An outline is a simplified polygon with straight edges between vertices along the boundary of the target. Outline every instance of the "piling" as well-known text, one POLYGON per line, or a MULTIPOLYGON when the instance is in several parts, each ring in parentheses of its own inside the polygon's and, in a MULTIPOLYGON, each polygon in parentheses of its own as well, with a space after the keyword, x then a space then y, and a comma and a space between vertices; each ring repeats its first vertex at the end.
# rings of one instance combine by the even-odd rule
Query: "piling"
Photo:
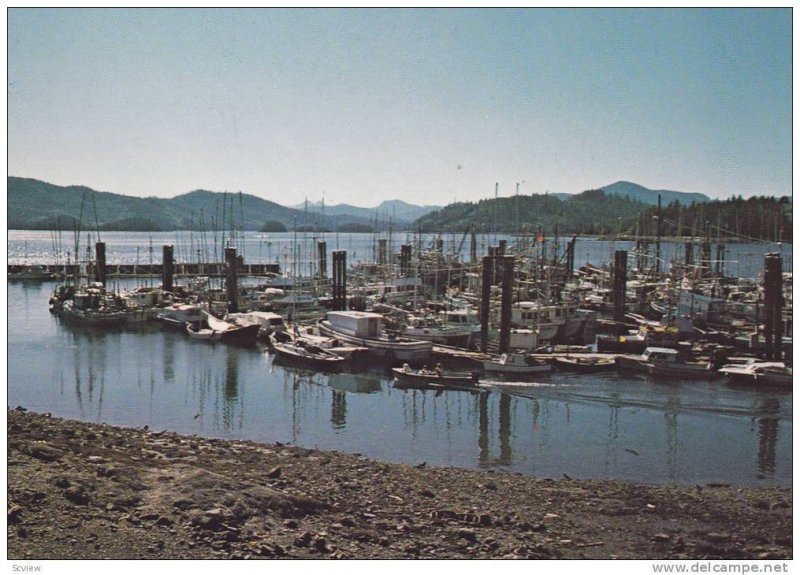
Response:
POLYGON ((725 249, 725 245, 721 243, 717 244, 715 268, 717 277, 721 278, 724 277, 724 265, 725 249))
POLYGON ((767 253, 765 257, 765 269, 763 282, 764 292, 765 322, 766 358, 780 360, 782 356, 782 321, 781 321, 783 306, 782 281, 782 259, 779 253, 767 253))
POLYGON ((661 271, 661 224, 662 220, 661 211, 661 194, 658 194, 657 206, 656 239, 656 245, 655 268, 657 276, 661 271))
POLYGON ((574 263, 575 247, 576 243, 577 235, 573 235, 567 246, 566 260, 565 264, 565 280, 569 279, 572 275, 574 270, 574 263))
POLYGON ((684 245, 685 251, 685 255, 684 264, 686 268, 690 268, 693 264, 694 258, 693 250, 694 246, 692 242, 688 241, 684 245))
POLYGON ((346 251, 342 250, 332 252, 332 261, 333 265, 332 276, 332 306, 334 311, 343 311, 347 309, 346 282, 346 251))
MULTIPOLYGON (((490 304, 492 279, 494 271, 494 259, 493 255, 483 256, 482 265, 481 302, 480 312, 481 332, 481 352, 486 353, 487 351, 490 304)), ((490 252, 494 249, 490 247, 490 252)))
POLYGON ((496 285, 498 276, 500 275, 498 259, 499 253, 499 247, 495 246, 488 246, 488 255, 491 259, 491 267, 492 271, 489 279, 490 285, 496 285))
POLYGON ((171 292, 173 291, 174 263, 173 256, 173 245, 163 245, 162 250, 162 260, 163 264, 162 275, 162 288, 164 291, 171 292))
POLYGON ((616 323, 624 321, 625 309, 626 279, 627 269, 627 250, 616 250, 614 256, 614 266, 612 272, 612 287, 613 309, 613 319, 616 323))
POLYGON ((324 279, 327 275, 327 245, 325 241, 318 241, 318 247, 319 269, 320 279, 324 279))
POLYGON ((502 295, 501 308, 499 349, 500 353, 506 353, 509 351, 511 318, 513 291, 514 256, 501 256, 502 282, 502 295))
POLYGON ((101 283, 105 286, 106 284, 106 244, 103 242, 96 242, 96 257, 97 265, 95 271, 95 280, 101 283))
POLYGON ((474 225, 471 226, 470 247, 470 262, 475 263, 477 260, 477 238, 474 225))
POLYGON ((237 256, 236 248, 225 248, 224 252, 226 267, 226 293, 228 304, 228 313, 238 313, 239 309, 238 304, 238 272, 239 260, 237 256))

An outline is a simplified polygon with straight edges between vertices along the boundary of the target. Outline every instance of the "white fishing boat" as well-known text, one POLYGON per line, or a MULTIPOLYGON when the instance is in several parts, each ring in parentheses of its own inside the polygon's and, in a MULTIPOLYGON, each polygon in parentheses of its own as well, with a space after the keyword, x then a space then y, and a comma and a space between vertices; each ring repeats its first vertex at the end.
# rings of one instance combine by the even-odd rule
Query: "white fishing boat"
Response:
POLYGON ((538 302, 528 301, 520 301, 512 307, 511 322, 514 327, 524 329, 531 329, 537 333, 537 343, 546 342, 554 339, 565 324, 561 306, 549 306, 543 305, 538 302))
POLYGON ((201 313, 202 319, 200 322, 186 322, 186 330, 188 334, 192 339, 215 342, 220 341, 226 343, 241 345, 255 345, 260 326, 256 324, 245 326, 241 326, 234 323, 219 319, 206 311, 202 309, 201 313))
POLYGON ((439 316, 429 315, 412 315, 407 319, 402 331, 403 335, 411 339, 429 341, 434 343, 454 346, 467 347, 472 343, 474 332, 470 326, 466 325, 445 324, 439 316))
POLYGON ((412 340, 383 332, 381 324, 382 316, 378 313, 354 311, 333 311, 327 313, 327 318, 318 322, 319 331, 323 335, 334 337, 344 344, 368 348, 372 355, 388 361, 420 362, 424 361, 431 355, 433 344, 428 341, 412 340))
POLYGON ((173 305, 163 309, 156 314, 156 319, 164 329, 185 330, 187 323, 199 323, 203 321, 203 306, 196 304, 173 304, 173 305))
POLYGON ((209 327, 205 327, 201 324, 186 323, 186 330, 190 338, 201 341, 216 342, 221 340, 222 333, 209 327))
POLYGON ((649 374, 655 377, 671 377, 695 379, 706 379, 715 377, 717 373, 711 369, 711 364, 707 359, 701 360, 695 360, 688 358, 678 350, 669 348, 653 347, 647 347, 642 354, 627 354, 616 357, 616 365, 621 369, 649 374))
POLYGON ((218 318, 207 312, 203 311, 204 320, 208 327, 214 331, 220 333, 220 340, 227 343, 233 343, 247 345, 255 345, 261 325, 257 323, 253 323, 246 325, 241 325, 218 318))
POLYGON ((752 360, 744 364, 731 364, 725 365, 718 370, 719 373, 725 376, 730 383, 750 385, 771 386, 792 387, 793 373, 792 367, 787 366, 784 362, 771 362, 752 360))
POLYGON ((552 371, 552 365, 548 362, 538 360, 524 353, 511 352, 513 353, 505 353, 491 359, 483 361, 483 368, 486 373, 493 373, 515 375, 519 375, 540 374, 552 371))
POLYGON ((286 325, 282 316, 273 312, 261 311, 251 311, 249 312, 233 313, 225 315, 225 320, 239 326, 246 327, 256 325, 259 327, 258 332, 259 337, 265 339, 272 333, 286 331, 286 325))
POLYGON ((480 319, 476 311, 466 307, 456 309, 447 310, 439 313, 439 316, 445 326, 451 327, 459 329, 467 340, 461 347, 470 347, 480 335, 481 329, 480 319))

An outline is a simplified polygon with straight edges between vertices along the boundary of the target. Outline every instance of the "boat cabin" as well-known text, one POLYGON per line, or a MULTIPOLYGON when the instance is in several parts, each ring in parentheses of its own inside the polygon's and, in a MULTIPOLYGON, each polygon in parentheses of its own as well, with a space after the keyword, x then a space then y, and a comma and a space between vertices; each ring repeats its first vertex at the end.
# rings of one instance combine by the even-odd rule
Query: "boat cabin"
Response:
POLYGON ((381 334, 381 323, 383 316, 377 313, 356 311, 332 311, 327 314, 328 321, 334 329, 348 335, 363 338, 378 338, 381 334))
POLYGON ((672 363, 678 362, 679 351, 674 349, 655 347, 647 347, 643 353, 642 356, 645 361, 660 361, 672 363))

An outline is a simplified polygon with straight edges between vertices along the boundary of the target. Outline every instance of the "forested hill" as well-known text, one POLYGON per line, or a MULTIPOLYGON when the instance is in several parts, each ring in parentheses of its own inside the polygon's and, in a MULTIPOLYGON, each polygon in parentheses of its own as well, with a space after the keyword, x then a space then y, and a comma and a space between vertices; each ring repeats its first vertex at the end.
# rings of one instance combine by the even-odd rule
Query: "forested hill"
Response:
POLYGON ((451 231, 463 231, 474 224, 477 232, 497 231, 501 233, 532 232, 542 231, 549 234, 558 226, 558 233, 601 234, 627 230, 649 206, 642 202, 619 196, 607 194, 601 190, 590 190, 563 199, 551 194, 537 195, 523 195, 482 200, 475 203, 456 203, 418 219, 415 223, 416 228, 424 232, 451 231))
MULTIPOLYGON (((591 190, 575 195, 552 194, 515 196, 452 204, 427 214, 412 223, 393 218, 363 217, 352 214, 293 209, 249 194, 232 194, 199 190, 171 198, 140 198, 93 190, 83 186, 59 186, 33 179, 8 177, 7 224, 9 229, 73 230, 78 224, 81 229, 133 231, 212 230, 232 229, 282 231, 294 229, 353 231, 367 232, 386 229, 391 225, 394 230, 412 229, 427 232, 462 232, 474 225, 476 232, 537 233, 553 234, 557 226, 559 234, 616 235, 656 235, 656 207, 626 195, 610 194, 602 190, 591 190)), ((662 205, 662 236, 704 236, 707 228, 710 236, 744 240, 792 241, 792 198, 757 197, 707 201, 703 198, 686 206, 684 196, 662 205)), ((391 211, 415 207, 403 204, 391 211)))
MULTIPOLYGON (((686 206, 677 201, 662 207, 662 234, 669 236, 690 236, 703 237, 707 235, 713 239, 719 237, 743 241, 749 241, 792 242, 792 203, 790 197, 751 197, 744 200, 740 195, 729 199, 695 203, 686 206)), ((639 227, 644 233, 653 234, 653 224, 656 220, 657 210, 652 207, 640 215, 639 227)))
POLYGON ((371 229, 377 222, 353 216, 328 217, 282 206, 276 203, 248 194, 233 194, 198 190, 172 198, 142 198, 97 191, 83 186, 59 186, 29 178, 7 177, 8 229, 73 229, 79 220, 82 229, 134 231, 169 231, 179 229, 229 229, 260 230, 267 224, 278 224, 290 230, 295 225, 310 228, 325 228, 336 229, 343 226, 363 225, 371 229))
MULTIPOLYGON (((626 197, 608 194, 601 190, 590 190, 576 195, 524 195, 484 200, 474 203, 456 203, 425 216, 415 222, 415 228, 425 232, 450 231, 465 231, 473 224, 477 232, 534 233, 541 231, 551 235, 556 229, 561 236, 568 234, 646 236, 657 236, 658 207, 626 197)), ((792 241, 792 208, 791 197, 753 197, 746 199, 739 196, 724 200, 700 201, 685 205, 678 198, 667 205, 662 204, 661 221, 661 233, 662 237, 689 236, 719 238, 736 241, 792 241)))

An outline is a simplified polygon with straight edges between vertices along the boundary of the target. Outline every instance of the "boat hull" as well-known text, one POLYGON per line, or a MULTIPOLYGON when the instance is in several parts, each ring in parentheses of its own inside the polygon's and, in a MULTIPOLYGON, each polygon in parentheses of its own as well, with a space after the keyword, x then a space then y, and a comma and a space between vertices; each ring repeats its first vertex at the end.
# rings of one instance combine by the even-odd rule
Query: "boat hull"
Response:
POLYGON ((304 349, 300 346, 278 342, 273 342, 272 348, 278 361, 285 364, 318 371, 338 371, 348 363, 346 359, 333 353, 326 353, 322 351, 316 352, 304 349))
POLYGON ((554 366, 560 370, 581 373, 595 373, 603 371, 607 371, 615 368, 615 360, 608 358, 589 358, 569 357, 559 358, 553 360, 554 366))
POLYGON ((543 374, 552 371, 552 365, 548 363, 539 362, 535 360, 530 360, 525 356, 517 354, 505 354, 497 358, 489 360, 483 362, 483 367, 485 372, 494 374, 522 376, 543 374))
POLYGON ((437 375, 436 373, 422 373, 411 371, 407 371, 402 368, 392 368, 395 378, 395 387, 402 389, 441 389, 464 390, 476 390, 479 382, 479 372, 468 372, 437 375))
POLYGON ((431 342, 397 339, 393 340, 388 338, 382 339, 363 338, 343 333, 333 328, 329 322, 321 321, 318 325, 321 334, 336 338, 341 342, 354 346, 367 348, 371 356, 387 361, 397 361, 415 363, 426 361, 431 355, 433 346, 431 342))

